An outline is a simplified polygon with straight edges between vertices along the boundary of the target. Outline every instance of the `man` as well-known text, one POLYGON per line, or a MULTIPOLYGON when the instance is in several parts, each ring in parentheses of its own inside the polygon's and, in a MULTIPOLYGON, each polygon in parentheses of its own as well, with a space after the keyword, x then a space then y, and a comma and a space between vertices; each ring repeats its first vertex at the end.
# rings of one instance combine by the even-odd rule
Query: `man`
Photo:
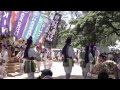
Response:
POLYGON ((53 75, 52 71, 48 69, 43 69, 45 70, 41 71, 41 73, 42 71, 41 76, 40 76, 36 79, 53 79, 52 76, 53 75))
POLYGON ((95 61, 97 65, 98 61, 98 60, 100 53, 96 46, 94 47, 95 53, 95 61))
POLYGON ((25 61, 24 66, 24 72, 28 74, 28 79, 34 79, 35 67, 35 63, 34 62, 36 55, 34 48, 34 45, 32 45, 32 37, 30 37, 27 41, 27 45, 24 53, 24 57, 25 61))
POLYGON ((66 43, 62 50, 62 54, 64 58, 63 60, 63 64, 66 75, 66 79, 70 79, 70 77, 72 70, 73 65, 74 67, 74 61, 75 63, 76 59, 75 53, 72 46, 71 45, 71 41, 72 37, 68 37, 65 43, 66 43))
POLYGON ((1 51, 2 58, 5 62, 5 66, 7 63, 9 58, 8 53, 7 47, 8 46, 4 45, 2 47, 2 53, 1 51))
POLYGON ((40 72, 41 59, 40 55, 41 57, 41 52, 39 47, 37 45, 36 50, 36 65, 38 69, 38 72, 40 72))
POLYGON ((23 56, 24 58, 24 48, 22 47, 20 47, 20 51, 16 56, 17 59, 19 59, 20 65, 20 74, 23 74, 24 70, 23 66, 24 68, 23 56))
POLYGON ((48 69, 51 69, 52 65, 52 54, 51 47, 48 47, 47 53, 48 65, 48 69))

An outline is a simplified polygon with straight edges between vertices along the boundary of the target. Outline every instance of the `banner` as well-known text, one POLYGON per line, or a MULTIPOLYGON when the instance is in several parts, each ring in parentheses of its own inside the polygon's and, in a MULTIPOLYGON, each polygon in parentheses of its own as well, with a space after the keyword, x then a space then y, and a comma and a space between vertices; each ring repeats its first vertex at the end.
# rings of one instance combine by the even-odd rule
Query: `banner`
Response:
POLYGON ((38 36, 39 31, 41 28, 44 18, 41 16, 40 15, 39 21, 35 30, 32 36, 33 38, 33 43, 34 45, 37 38, 37 34, 38 36))
POLYGON ((14 24, 12 32, 12 35, 17 37, 19 40, 22 36, 23 32, 26 25, 26 23, 28 19, 30 12, 31 11, 19 11, 18 15, 14 24))
POLYGON ((17 16, 17 15, 19 11, 12 11, 11 18, 11 22, 13 27, 16 20, 17 16))
POLYGON ((45 17, 44 16, 44 20, 43 23, 39 32, 36 40, 36 44, 38 44, 40 39, 41 39, 41 38, 45 33, 47 28, 50 24, 50 19, 49 19, 45 17))
POLYGON ((1 23, 2 22, 1 24, 2 34, 6 33, 6 29, 7 27, 9 31, 10 19, 12 11, 3 11, 2 19, 1 23))
POLYGON ((55 34, 61 19, 61 14, 56 13, 51 24, 48 32, 47 32, 45 41, 47 45, 48 44, 51 45, 53 40, 53 38, 55 34))
POLYGON ((32 12, 30 12, 30 13, 27 20, 24 30, 22 35, 22 39, 23 37, 25 41, 25 38, 23 36, 26 31, 26 29, 30 20, 30 18, 32 14, 32 12))
POLYGON ((1 23, 2 25, 2 19, 3 11, 0 11, 0 34, 2 34, 1 23))
POLYGON ((23 38, 28 39, 33 33, 38 23, 40 15, 40 12, 38 11, 33 11, 32 15, 31 16, 27 26, 23 35, 23 38))
POLYGON ((44 40, 44 36, 43 34, 39 40, 39 44, 40 42, 42 44, 44 40))

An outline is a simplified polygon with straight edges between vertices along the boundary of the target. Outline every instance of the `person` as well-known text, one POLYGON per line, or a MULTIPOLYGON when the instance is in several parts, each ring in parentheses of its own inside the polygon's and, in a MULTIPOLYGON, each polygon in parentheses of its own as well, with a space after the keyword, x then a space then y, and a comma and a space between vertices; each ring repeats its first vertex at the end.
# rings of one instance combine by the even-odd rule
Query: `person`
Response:
POLYGON ((42 54, 42 62, 43 60, 44 69, 47 69, 47 49, 45 47, 42 54))
POLYGON ((87 78, 88 74, 91 76, 91 70, 93 67, 92 63, 94 60, 93 56, 91 52, 91 47, 88 45, 87 44, 85 48, 85 52, 84 55, 85 53, 84 58, 85 62, 83 63, 85 64, 83 68, 82 66, 82 74, 85 80, 87 78))
POLYGON ((53 79, 52 76, 53 75, 52 71, 48 69, 45 69, 41 71, 41 73, 42 71, 41 76, 40 76, 36 79, 53 79))
POLYGON ((39 47, 37 45, 36 47, 36 65, 38 69, 38 72, 40 72, 41 59, 41 58, 40 55, 41 57, 41 52, 39 47))
POLYGON ((5 63, 5 66, 9 60, 7 59, 9 59, 7 47, 5 44, 2 46, 2 53, 1 51, 2 58, 5 63))
POLYGON ((35 52, 34 47, 32 43, 32 37, 30 37, 29 39, 28 37, 27 43, 25 44, 27 44, 24 54, 25 63, 24 64, 24 72, 27 73, 28 77, 28 79, 34 79, 35 67, 35 63, 34 62, 36 53, 35 52))
POLYGON ((61 56, 61 49, 59 53, 58 51, 58 61, 62 61, 62 56, 61 58, 62 54, 61 56))
POLYGON ((20 47, 20 52, 15 56, 19 59, 20 65, 20 74, 23 74, 24 70, 24 63, 23 59, 24 55, 24 48, 22 47, 20 47))
MULTIPOLYGON (((90 69, 88 73, 91 77, 92 76, 92 72, 91 74, 92 71, 93 66, 94 68, 95 60, 95 56, 93 56, 91 52, 89 52, 89 59, 90 65, 90 69)), ((92 48, 90 46, 89 49, 91 51, 92 48)))
POLYGON ((95 64, 98 63, 98 60, 100 53, 96 46, 94 47, 95 53, 95 64))
POLYGON ((113 74, 116 80, 117 79, 119 78, 118 73, 119 70, 118 69, 117 65, 114 61, 110 60, 107 60, 106 56, 105 56, 102 54, 99 55, 98 64, 95 65, 92 70, 92 73, 97 74, 101 73, 102 72, 107 72, 109 74, 113 74))
POLYGON ((75 63, 76 59, 75 53, 72 46, 71 45, 71 41, 72 37, 68 37, 66 40, 65 45, 62 50, 63 60, 63 64, 66 75, 66 79, 70 79, 70 77, 72 70, 73 65, 74 67, 74 61, 75 63))
POLYGON ((51 47, 48 47, 47 54, 48 65, 48 69, 51 69, 52 65, 52 54, 51 47))

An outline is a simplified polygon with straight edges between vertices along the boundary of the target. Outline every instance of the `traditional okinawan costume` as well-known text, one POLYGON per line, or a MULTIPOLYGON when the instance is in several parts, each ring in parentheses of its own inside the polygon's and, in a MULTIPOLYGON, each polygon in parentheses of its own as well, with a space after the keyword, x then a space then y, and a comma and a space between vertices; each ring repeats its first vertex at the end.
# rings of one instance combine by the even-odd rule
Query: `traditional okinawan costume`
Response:
POLYGON ((72 60, 76 58, 73 48, 70 44, 71 44, 71 37, 68 37, 66 41, 65 47, 64 45, 62 52, 63 56, 63 64, 66 75, 66 79, 70 79, 70 75, 72 71, 72 67, 74 66, 74 60, 72 60))
POLYGON ((27 45, 24 53, 24 57, 25 61, 24 66, 24 72, 28 74, 28 79, 34 79, 35 65, 34 61, 35 57, 35 55, 36 55, 34 50, 32 46, 31 48, 32 44, 32 37, 30 37, 27 41, 27 45))

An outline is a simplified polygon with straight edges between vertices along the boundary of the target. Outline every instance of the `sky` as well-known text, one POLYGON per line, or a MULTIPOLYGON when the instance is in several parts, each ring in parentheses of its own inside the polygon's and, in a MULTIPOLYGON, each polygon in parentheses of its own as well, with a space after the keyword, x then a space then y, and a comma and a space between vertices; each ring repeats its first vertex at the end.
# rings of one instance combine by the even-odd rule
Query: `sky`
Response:
MULTIPOLYGON (((67 28, 65 29, 68 29, 70 25, 69 23, 72 18, 70 14, 70 11, 64 11, 64 13, 62 13, 62 19, 66 21, 67 24, 67 28)), ((50 19, 53 19, 55 12, 56 11, 52 11, 50 17, 51 15, 50 19)), ((72 25, 71 28, 74 28, 74 25, 72 25)), ((78 11, 81 13, 82 15, 82 11, 78 11)), ((75 16, 74 18, 76 18, 75 16)))

